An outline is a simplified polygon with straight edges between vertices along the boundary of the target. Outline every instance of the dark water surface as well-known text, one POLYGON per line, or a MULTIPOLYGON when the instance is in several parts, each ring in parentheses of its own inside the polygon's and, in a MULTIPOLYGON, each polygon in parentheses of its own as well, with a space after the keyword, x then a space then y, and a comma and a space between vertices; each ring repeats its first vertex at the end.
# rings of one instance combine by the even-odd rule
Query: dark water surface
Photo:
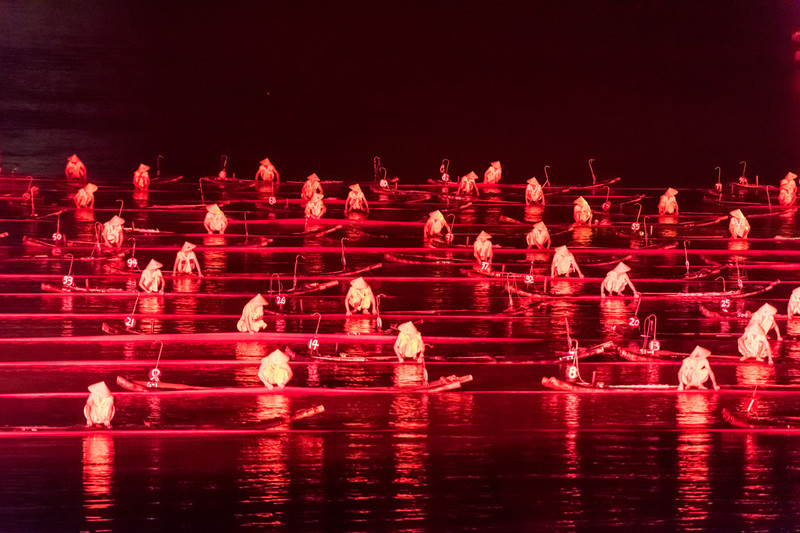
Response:
MULTIPOLYGON (((785 531, 797 530, 800 442, 794 433, 736 431, 721 421, 721 409, 746 409, 756 384, 800 385, 800 329, 781 317, 775 367, 726 359, 712 362, 719 383, 744 386, 740 392, 575 394, 546 391, 540 378, 563 375, 569 335, 584 347, 609 341, 638 346, 646 317, 654 315, 663 348, 686 353, 697 344, 731 357, 747 319, 719 317, 721 298, 684 296, 782 280, 774 289, 731 304, 734 311, 752 311, 768 301, 784 313, 790 292, 800 283, 800 241, 772 237, 799 238, 797 213, 745 208, 753 229, 748 243, 727 240, 727 221, 711 222, 729 210, 702 200, 702 188, 713 185, 718 164, 724 181, 739 176, 746 158, 748 176, 773 184, 798 165, 798 80, 790 37, 799 19, 794 2, 659 2, 493 3, 248 3, 23 2, 0 2, 0 230, 10 234, 0 241, 0 426, 80 426, 87 385, 105 379, 116 396, 116 427, 229 428, 324 404, 325 413, 270 433, 209 434, 96 432, 53 436, 0 432, 0 531, 205 530, 503 530, 656 530, 785 531), (548 273, 550 254, 524 250, 524 234, 543 217, 556 245, 569 245, 587 277, 585 283, 557 282, 551 299, 510 297, 505 280, 469 276, 470 248, 423 248, 422 224, 429 210, 455 212, 456 245, 471 242, 483 228, 495 235, 495 269, 522 275, 548 273), (378 265, 364 275, 381 299, 382 332, 375 319, 343 315, 348 276, 330 290, 291 297, 278 308, 275 277, 265 331, 254 336, 235 333, 242 306, 257 292, 270 296, 270 275, 281 274, 281 295, 297 282, 334 279, 332 272, 378 265), (160 366, 165 380, 204 386, 256 388, 259 360, 285 345, 296 351, 292 385, 306 389, 273 396, 256 392, 162 396, 124 393, 113 381, 120 374, 144 380, 160 350, 160 366), (391 363, 394 324, 414 319, 427 341, 428 375, 473 375, 460 391, 434 394, 356 390, 404 384, 420 370, 391 363), (467 207, 450 204, 424 183, 449 156, 453 177, 502 159, 504 187, 467 207), (170 265, 184 240, 195 241, 204 279, 167 279, 167 294, 137 296, 128 257, 170 265), (523 207, 521 183, 548 163, 554 185, 589 184, 589 157, 600 179, 621 175, 608 216, 599 211, 607 190, 552 196, 545 211, 523 207), (374 154, 405 184, 421 184, 411 202, 366 191, 372 208, 365 220, 343 218, 342 201, 350 181, 370 181, 374 154), (126 225, 164 232, 127 234, 137 244, 121 258, 91 261, 95 226, 117 213, 121 199, 126 225), (229 154, 229 174, 250 178, 265 155, 276 163, 284 183, 276 191, 243 186, 220 189, 197 178, 217 173, 221 154, 229 154), (61 174, 66 157, 77 151, 100 186, 94 211, 74 210, 61 174), (323 177, 328 213, 319 228, 342 225, 330 233, 309 234, 298 201, 298 182, 313 171, 323 177), (599 280, 621 259, 630 265, 638 291, 672 295, 599 299, 599 280), (155 167, 159 153, 164 176, 187 177, 132 195, 129 177, 141 161, 155 167), (658 197, 667 185, 680 187, 681 218, 705 225, 679 226, 653 215, 658 197), (202 235, 205 201, 221 202, 231 222, 226 236, 202 235), (572 200, 581 193, 591 202, 601 224, 569 231, 572 200), (307 358, 305 344, 318 333, 323 355, 387 356, 377 363, 327 362, 307 358), (120 326, 129 314, 137 318, 136 331, 182 337, 104 337, 102 323, 120 326), (40 191, 37 219, 17 201, 29 182, 8 178, 33 174, 40 191), (70 274, 78 285, 119 290, 99 295, 44 292, 70 274), (58 229, 78 246, 59 250, 22 244, 25 235, 47 240, 58 229), (636 220, 653 226, 653 248, 620 235, 636 220), (721 266, 720 274, 696 281, 683 280, 687 259, 691 270, 721 266), (623 200, 642 190, 641 208, 623 200)), ((582 375, 613 383, 677 383, 678 362, 628 363, 608 352, 580 365, 582 375)), ((759 392, 757 409, 764 414, 798 414, 800 393, 759 392)), ((541 287, 516 280, 515 287, 541 293, 541 287)))

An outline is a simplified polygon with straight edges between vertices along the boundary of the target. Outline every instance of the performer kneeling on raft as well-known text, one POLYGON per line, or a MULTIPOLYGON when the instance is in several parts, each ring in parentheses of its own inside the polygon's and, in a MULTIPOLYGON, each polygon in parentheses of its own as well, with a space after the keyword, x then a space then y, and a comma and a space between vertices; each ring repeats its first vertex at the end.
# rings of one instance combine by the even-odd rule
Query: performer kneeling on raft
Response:
POLYGON ((562 276, 569 277, 572 272, 577 272, 580 278, 584 278, 573 255, 566 246, 561 246, 556 248, 551 265, 551 277, 562 276))
POLYGON ((260 165, 254 179, 256 183, 261 180, 268 183, 272 182, 279 183, 279 174, 275 166, 271 163, 269 159, 265 158, 264 160, 260 161, 260 165))
POLYGON ((138 168, 134 173, 133 178, 133 184, 136 189, 141 190, 148 190, 150 182, 149 171, 150 167, 144 164, 140 164, 138 168))
POLYGON ((301 193, 301 199, 303 202, 307 202, 311 200, 316 194, 322 195, 323 191, 321 185, 320 178, 314 173, 309 176, 308 177, 302 188, 301 193))
POLYGON ((88 386, 90 393, 84 408, 84 413, 86 420, 86 427, 99 427, 103 426, 110 429, 112 420, 115 414, 114 398, 104 381, 88 386))
POLYGON ((502 176, 502 169, 500 161, 493 161, 487 169, 484 174, 484 184, 491 184, 498 183, 502 176))
POLYGON ((323 217, 326 212, 326 207, 323 202, 323 195, 320 193, 314 195, 312 199, 306 204, 305 209, 305 215, 306 219, 319 219, 323 217))
POLYGON ((426 239, 438 235, 445 236, 446 234, 451 232, 450 228, 447 223, 443 214, 438 209, 436 211, 429 213, 429 217, 424 227, 424 235, 426 239), (443 230, 447 230, 444 233, 443 230))
POLYGON ((165 284, 162 273, 160 269, 164 266, 153 258, 151 260, 143 271, 140 277, 139 285, 142 290, 147 293, 163 293, 165 284))
POLYGON ((764 331, 758 323, 752 323, 746 327, 743 335, 739 338, 737 343, 739 352, 742 356, 739 361, 744 361, 748 359, 754 358, 761 363, 766 357, 769 365, 773 366, 773 360, 770 346, 768 340, 764 331))
POLYGON ((121 248, 124 238, 123 225, 125 220, 115 214, 110 220, 103 224, 101 234, 102 242, 107 246, 113 248, 121 248))
POLYGON ((481 231, 474 243, 474 256, 478 263, 480 269, 486 271, 490 271, 493 255, 493 249, 491 240, 492 236, 485 231, 481 231))
POLYGON ((376 314, 376 300, 372 290, 368 283, 361 276, 349 282, 351 286, 345 298, 345 305, 346 315, 350 315, 354 312, 360 312, 370 314, 376 314))
POLYGON ((781 342, 782 338, 778 325, 775 320, 775 316, 777 313, 777 309, 769 303, 765 303, 756 311, 752 315, 748 324, 758 323, 764 331, 767 336, 771 330, 774 329, 776 333, 777 340, 781 342))
POLYGON ((394 346, 394 350, 400 362, 412 361, 417 362, 424 362, 424 357, 425 345, 420 333, 416 328, 412 322, 405 322, 398 326, 399 332, 394 346))
POLYGON ((541 221, 534 224, 533 228, 526 236, 526 240, 528 248, 535 246, 540 249, 549 249, 551 242, 549 231, 543 221, 541 221))
POLYGON ((260 293, 254 297, 244 306, 241 317, 237 324, 238 331, 243 332, 255 333, 267 327, 263 319, 263 307, 267 302, 260 293))
POLYGON ((228 224, 227 218, 217 204, 214 204, 206 206, 207 212, 204 221, 204 226, 209 235, 217 232, 220 234, 224 234, 228 224))
POLYGON ((792 292, 789 299, 787 306, 787 311, 788 319, 791 320, 793 319, 794 315, 800 315, 800 287, 796 287, 792 292))
POLYGON ((635 297, 639 295, 629 277, 627 273, 632 269, 622 262, 620 262, 613 270, 609 271, 601 284, 601 298, 606 296, 605 292, 608 291, 609 295, 620 294, 628 285, 631 289, 635 297))
POLYGON ((715 390, 720 388, 716 382, 714 374, 707 359, 711 352, 703 347, 696 346, 689 356, 683 360, 682 365, 678 373, 679 384, 677 389, 680 391, 691 388, 706 389, 705 382, 710 379, 715 390))
POLYGON ((658 211, 659 215, 666 215, 679 214, 679 210, 677 201, 675 197, 679 192, 675 189, 670 187, 666 191, 660 198, 658 206, 658 211))
POLYGON ((476 182, 478 178, 477 174, 472 171, 466 175, 462 177, 459 183, 457 191, 457 195, 470 195, 474 193, 479 197, 480 193, 477 187, 476 182))
POLYGON ((272 389, 276 387, 281 391, 292 377, 293 373, 289 365, 290 357, 282 351, 277 349, 262 359, 258 372, 260 379, 268 389, 272 389))
POLYGON ((739 208, 730 212, 731 217, 729 223, 729 231, 732 238, 747 238, 750 230, 750 226, 742 211, 739 208))
POLYGON ((358 211, 369 212, 368 204, 364 194, 359 184, 354 184, 349 187, 350 191, 345 201, 344 215, 346 215, 351 211, 358 211))
POLYGON ((780 181, 779 202, 780 206, 790 206, 794 204, 796 200, 797 186, 794 180, 798 177, 796 173, 790 172, 780 181))
POLYGON ((77 191, 74 197, 74 201, 76 208, 93 208, 95 200, 94 193, 98 190, 97 186, 91 183, 87 183, 85 186, 77 191))
POLYGON ((176 255, 176 256, 173 268, 173 275, 181 274, 192 275, 195 269, 197 270, 197 275, 202 277, 201 269, 197 258, 194 251, 193 251, 197 246, 189 242, 185 242, 182 247, 176 255))
POLYGON ((545 198, 543 193, 543 189, 536 178, 532 176, 527 182, 525 196, 526 204, 530 205, 535 203, 544 206, 545 204, 545 198))
POLYGON ((77 155, 73 154, 68 160, 68 162, 65 168, 65 175, 68 180, 85 180, 87 177, 87 169, 77 155))
POLYGON ((592 211, 587 201, 581 196, 574 201, 573 215, 575 223, 581 225, 590 225, 592 220, 592 211))

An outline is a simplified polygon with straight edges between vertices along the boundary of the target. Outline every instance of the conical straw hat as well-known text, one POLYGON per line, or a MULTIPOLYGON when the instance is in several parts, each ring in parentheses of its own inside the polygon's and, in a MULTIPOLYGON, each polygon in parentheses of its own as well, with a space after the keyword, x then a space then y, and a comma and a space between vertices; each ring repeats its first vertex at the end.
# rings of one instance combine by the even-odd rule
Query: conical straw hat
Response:
POLYGON ((582 205, 588 205, 588 202, 581 196, 572 202, 575 204, 582 205))
POLYGON ((307 180, 314 181, 320 181, 320 178, 315 174, 317 173, 313 173, 307 177, 307 180))
POLYGON ((797 179, 798 175, 792 172, 788 172, 784 179, 792 180, 797 179))
POLYGON ((617 264, 613 270, 613 271, 619 273, 626 273, 628 272, 632 269, 622 262, 621 261, 618 265, 617 264))
POLYGON ((419 333, 417 329, 411 321, 400 324, 398 327, 398 330, 403 333, 410 335, 418 334, 419 333))
POLYGON ((103 381, 92 384, 87 388, 91 393, 96 394, 102 397, 106 397, 111 396, 111 391, 107 386, 104 381, 103 381))
POLYGON ((149 171, 150 167, 144 164, 140 164, 137 170, 139 172, 149 171))
POLYGON ((478 235, 477 239, 491 239, 492 237, 491 235, 484 231, 480 231, 482 232, 478 235))
POLYGON ((162 268, 163 266, 162 264, 154 259, 151 259, 147 266, 146 265, 146 270, 154 270, 162 268))
POLYGON ((744 215, 740 209, 738 209, 731 211, 730 214, 732 217, 739 218, 744 218, 744 215))
POLYGON ((290 357, 285 353, 279 349, 276 349, 263 359, 261 360, 274 364, 286 364, 290 362, 290 357))
POLYGON ((358 277, 350 282, 350 285, 355 288, 360 289, 365 289, 369 287, 369 286, 363 277, 358 277))
POLYGON ((437 210, 429 213, 429 217, 435 219, 433 220, 444 219, 444 217, 441 211, 437 210))
POLYGON ((535 187, 540 185, 536 177, 533 177, 527 180, 528 185, 529 184, 535 187))
POLYGON ((261 161, 260 162, 261 165, 266 166, 270 166, 271 164, 270 160, 267 158, 266 158, 261 161))
POLYGON ((88 184, 83 188, 89 193, 93 193, 97 191, 98 190, 98 186, 94 184, 90 183, 86 183, 88 184))
POLYGON ((764 303, 757 311, 757 312, 765 315, 773 315, 777 314, 777 309, 769 303, 764 303))
POLYGON ((207 205, 206 208, 209 213, 221 213, 221 209, 219 208, 218 204, 210 204, 212 205, 207 205))
POLYGON ((495 161, 491 163, 491 166, 497 169, 501 169, 501 165, 500 161, 495 161))
POLYGON ((461 179, 465 179, 474 181, 478 180, 478 176, 477 175, 474 171, 471 171, 461 179))
POLYGON ((678 191, 675 189, 670 187, 670 188, 667 189, 665 193, 665 196, 674 196, 678 194, 678 191))
POLYGON ((259 293, 255 297, 251 299, 249 303, 251 303, 257 305, 267 305, 267 302, 263 296, 259 293))
POLYGON ((197 247, 193 244, 187 241, 182 245, 181 252, 188 252, 197 247))
POLYGON ((124 219, 117 215, 115 215, 109 220, 109 224, 114 225, 121 225, 125 223, 124 219))
POLYGON ((570 254, 570 253, 566 245, 558 246, 555 250, 555 254, 557 255, 561 255, 565 256, 570 254))
POLYGON ((363 194, 359 184, 354 184, 350 186, 349 185, 349 189, 358 193, 359 193, 363 194))
POLYGON ((80 163, 81 161, 76 154, 74 154, 68 158, 68 161, 74 163, 80 163))
POLYGON ((711 351, 705 348, 698 345, 693 350, 691 354, 692 357, 698 357, 707 358, 711 353, 711 351))
POLYGON ((547 228, 544 222, 542 221, 538 221, 540 222, 535 223, 533 227, 536 229, 542 230, 546 230, 547 228))

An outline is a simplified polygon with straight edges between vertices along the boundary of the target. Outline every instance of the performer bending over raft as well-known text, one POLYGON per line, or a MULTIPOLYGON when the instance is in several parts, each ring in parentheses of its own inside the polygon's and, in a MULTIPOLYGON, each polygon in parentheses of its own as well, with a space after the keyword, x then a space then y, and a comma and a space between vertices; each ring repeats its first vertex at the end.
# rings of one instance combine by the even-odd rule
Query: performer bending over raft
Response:
POLYGON ((88 398, 84 410, 84 414, 87 422, 86 427, 97 427, 104 426, 111 429, 111 421, 115 414, 114 398, 106 384, 101 381, 88 387, 90 394, 88 398))
POLYGON ((314 196, 316 194, 322 195, 323 193, 320 180, 315 172, 308 177, 302 188, 301 193, 301 199, 303 202, 307 202, 311 200, 314 196))
POLYGON ((263 180, 265 182, 270 182, 279 183, 279 174, 275 166, 271 163, 269 159, 265 158, 264 160, 260 161, 260 165, 255 176, 255 181, 263 180))
POLYGON ((576 224, 585 225, 591 224, 592 218, 592 211, 587 201, 582 196, 577 198, 574 202, 573 216, 576 224))
POLYGON ((767 336, 771 330, 774 329, 776 333, 777 340, 783 340, 779 329, 774 317, 777 313, 777 309, 769 303, 765 303, 756 311, 752 314, 748 325, 755 323, 761 326, 767 336))
POLYGON ((323 202, 323 195, 320 193, 316 193, 310 201, 306 204, 305 209, 305 217, 308 219, 320 219, 325 214, 326 208, 323 202))
POLYGON ((176 256, 173 268, 173 275, 182 274, 192 275, 194 273, 194 269, 196 268, 198 276, 202 277, 201 269, 197 258, 194 251, 193 251, 197 246, 189 242, 185 242, 182 247, 176 255, 176 256))
POLYGON ((797 186, 794 180, 798 177, 796 173, 790 172, 780 181, 779 204, 782 206, 790 206, 795 203, 797 191, 797 186))
POLYGON ((163 293, 165 284, 162 273, 160 269, 164 266, 153 258, 151 260, 143 271, 140 277, 139 285, 142 290, 147 293, 163 293))
POLYGON ((121 248, 124 238, 123 225, 125 220, 115 214, 110 220, 103 224, 101 235, 102 241, 104 245, 114 248, 121 248))
POLYGON ((267 302, 260 293, 254 297, 244 306, 241 317, 237 324, 237 329, 241 332, 255 333, 266 328, 266 324, 263 319, 263 307, 267 302))
POLYGON ((580 278, 584 277, 580 270, 576 261, 573 255, 566 246, 561 246, 556 248, 551 265, 551 277, 562 276, 569 277, 572 272, 577 272, 580 278))
POLYGON ((354 184, 349 187, 350 191, 346 199, 344 211, 345 215, 347 215, 349 211, 363 211, 368 213, 369 209, 367 201, 363 192, 358 184, 354 184))
POLYGON ((484 231, 482 231, 477 237, 474 243, 474 256, 480 265, 481 270, 490 270, 493 256, 493 252, 491 240, 492 236, 484 231))
POLYGON ((740 209, 737 209, 730 212, 731 218, 729 222, 729 231, 732 238, 747 238, 750 230, 750 225, 740 209))
POLYGON ((526 240, 528 248, 535 246, 540 249, 549 248, 551 243, 550 235, 545 223, 541 221, 534 224, 533 229, 526 235, 526 240))
POLYGON ((789 320, 793 319, 794 315, 800 315, 800 287, 796 287, 792 292, 788 302, 787 309, 787 314, 789 320))
POLYGON ((666 215, 679 214, 679 210, 677 201, 675 197, 679 192, 673 188, 668 188, 664 194, 660 198, 658 206, 658 211, 659 215, 666 215))
POLYGON ((543 193, 543 189, 536 178, 532 176, 527 182, 525 196, 526 204, 530 205, 534 203, 538 204, 545 205, 545 198, 543 193))
POLYGON ((436 211, 429 213, 429 217, 424 227, 424 235, 426 239, 437 235, 441 235, 443 236, 451 232, 443 214, 438 209, 436 211), (446 232, 442 233, 444 229, 446 232))
POLYGON ((361 276, 349 282, 351 286, 345 298, 345 305, 346 315, 350 315, 354 312, 359 312, 371 314, 376 314, 376 300, 372 290, 368 283, 361 276))
POLYGON ((739 361, 744 361, 750 358, 754 358, 760 362, 767 358, 769 365, 773 365, 772 355, 770 346, 764 330, 756 323, 752 323, 746 327, 744 334, 738 340, 738 349, 742 356, 739 361))
POLYGON ((207 213, 204 220, 204 226, 209 235, 217 232, 220 234, 224 234, 228 224, 227 218, 217 204, 207 205, 207 213))
POLYGON ((502 169, 500 161, 493 161, 490 165, 484 174, 484 184, 491 184, 498 183, 502 176, 502 169))
POLYGON ((477 187, 476 182, 478 178, 477 174, 472 171, 461 178, 458 186, 457 193, 459 195, 470 195, 474 193, 479 197, 480 193, 477 187))
POLYGON ((268 389, 272 389, 275 387, 282 390, 294 375, 289 365, 290 357, 281 350, 276 350, 262 359, 258 372, 258 376, 268 389))
POLYGON ((412 322, 405 322, 398 326, 399 332, 394 346, 394 350, 400 362, 412 360, 415 362, 423 362, 424 358, 425 345, 420 333, 416 328, 412 322))
POLYGON ((68 160, 68 162, 65 168, 65 175, 68 180, 85 180, 87 177, 87 169, 77 155, 73 154, 68 160))
POLYGON ((76 208, 93 208, 94 202, 95 202, 94 193, 98 190, 97 186, 91 183, 87 183, 85 186, 77 191, 74 197, 76 208))
POLYGON ((707 359, 711 352, 703 347, 696 346, 689 356, 683 360, 682 365, 678 373, 679 384, 678 391, 691 388, 706 389, 705 382, 710 379, 715 390, 719 390, 714 374, 707 359))
POLYGON ((136 189, 141 190, 148 190, 150 182, 149 171, 150 167, 144 164, 140 164, 138 168, 134 173, 133 178, 133 184, 136 189))
POLYGON ((638 296, 638 292, 636 290, 627 273, 632 269, 622 262, 620 262, 614 269, 608 272, 604 280, 601 284, 601 297, 605 297, 605 292, 608 291, 609 295, 620 294, 628 285, 631 289, 634 296, 638 296))

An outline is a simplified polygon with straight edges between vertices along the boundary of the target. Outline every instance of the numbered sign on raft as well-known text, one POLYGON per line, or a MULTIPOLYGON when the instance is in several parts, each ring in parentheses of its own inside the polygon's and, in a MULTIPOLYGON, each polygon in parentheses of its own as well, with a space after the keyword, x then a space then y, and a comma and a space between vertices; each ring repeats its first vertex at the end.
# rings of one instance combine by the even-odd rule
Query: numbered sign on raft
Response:
POLYGON ((386 178, 382 178, 379 183, 379 186, 383 189, 388 189, 388 180, 387 182, 386 178))
POLYGON ((65 287, 73 287, 74 285, 74 279, 71 275, 67 275, 62 277, 62 285, 65 287))
POLYGON ((486 261, 482 261, 481 264, 481 271, 488 272, 491 270, 491 263, 486 261))
POLYGON ((125 327, 127 328, 131 328, 135 327, 136 323, 136 319, 132 316, 127 316, 124 321, 125 327))
POLYGON ((311 338, 308 343, 308 347, 310 351, 315 352, 317 351, 319 347, 319 343, 318 339, 314 338, 311 338))
POLYGON ((640 322, 639 318, 634 316, 635 317, 630 317, 628 324, 631 328, 632 327, 636 328, 640 326, 640 322))
POLYGON ((275 196, 270 196, 268 200, 268 203, 271 205, 275 205, 277 201, 275 196))
POLYGON ((129 269, 134 269, 138 267, 138 260, 134 257, 130 257, 126 262, 127 265, 129 269))
POLYGON ((525 283, 529 285, 533 283, 534 282, 534 278, 533 275, 526 275, 525 278, 525 283))
POLYGON ((275 299, 276 305, 280 306, 284 306, 286 303, 286 296, 284 295, 277 295, 275 299))

